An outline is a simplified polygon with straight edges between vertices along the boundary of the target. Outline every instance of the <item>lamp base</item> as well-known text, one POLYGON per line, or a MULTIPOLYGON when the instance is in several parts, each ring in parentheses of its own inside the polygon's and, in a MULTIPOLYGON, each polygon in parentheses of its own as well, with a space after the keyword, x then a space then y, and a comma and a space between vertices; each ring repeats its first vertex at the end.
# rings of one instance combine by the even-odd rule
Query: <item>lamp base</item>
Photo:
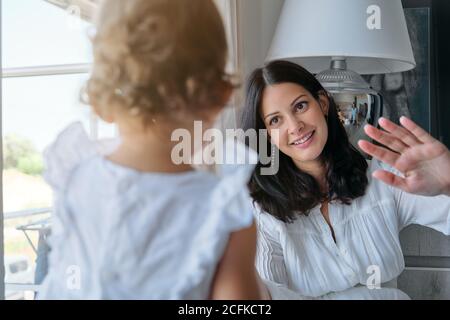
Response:
POLYGON ((339 57, 333 57, 331 63, 331 69, 320 72, 316 77, 322 85, 332 96, 336 104, 339 117, 349 137, 350 142, 359 150, 358 143, 360 139, 371 141, 364 131, 364 127, 367 123, 377 127, 378 119, 382 116, 383 102, 382 96, 372 89, 368 83, 357 73, 351 70, 346 70, 346 65, 345 58, 339 57))

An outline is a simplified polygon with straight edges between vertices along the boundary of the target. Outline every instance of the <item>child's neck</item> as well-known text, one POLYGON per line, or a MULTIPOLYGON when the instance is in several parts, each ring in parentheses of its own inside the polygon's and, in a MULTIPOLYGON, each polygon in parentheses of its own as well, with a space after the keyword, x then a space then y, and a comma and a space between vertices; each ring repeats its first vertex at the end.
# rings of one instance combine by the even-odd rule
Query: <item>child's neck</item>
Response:
POLYGON ((121 143, 117 150, 106 158, 111 161, 120 165, 132 168, 142 172, 151 172, 174 173, 184 172, 193 170, 192 166, 185 164, 176 165, 171 158, 171 153, 174 143, 170 139, 170 134, 157 134, 149 130, 143 132, 131 132, 121 133, 121 143))

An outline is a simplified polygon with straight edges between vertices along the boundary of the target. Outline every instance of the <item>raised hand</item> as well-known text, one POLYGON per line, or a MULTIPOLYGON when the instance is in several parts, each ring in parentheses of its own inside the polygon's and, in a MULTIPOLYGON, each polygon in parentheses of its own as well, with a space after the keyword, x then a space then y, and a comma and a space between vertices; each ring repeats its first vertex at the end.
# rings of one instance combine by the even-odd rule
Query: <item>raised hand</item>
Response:
POLYGON ((405 117, 400 118, 401 127, 384 118, 379 119, 379 124, 385 130, 380 130, 370 125, 365 126, 365 134, 387 147, 377 146, 367 141, 360 140, 358 144, 361 149, 368 154, 384 162, 400 171, 405 177, 398 176, 390 172, 383 170, 378 170, 373 173, 374 177, 388 184, 401 189, 409 193, 431 196, 442 194, 450 195, 450 151, 439 141, 435 139, 411 120, 405 117))

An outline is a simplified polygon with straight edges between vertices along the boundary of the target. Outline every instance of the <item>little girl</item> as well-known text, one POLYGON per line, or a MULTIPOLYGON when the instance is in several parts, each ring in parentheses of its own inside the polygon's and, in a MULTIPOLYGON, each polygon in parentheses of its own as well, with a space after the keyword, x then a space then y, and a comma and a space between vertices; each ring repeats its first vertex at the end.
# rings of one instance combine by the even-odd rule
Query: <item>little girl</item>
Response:
POLYGON ((42 299, 259 299, 262 293, 254 267, 256 235, 252 215, 251 201, 247 194, 246 185, 253 169, 252 165, 227 166, 227 174, 222 176, 198 170, 187 164, 175 164, 171 156, 175 142, 171 142, 171 132, 180 128, 193 132, 194 120, 202 122, 204 128, 211 127, 230 96, 233 87, 224 73, 227 56, 226 38, 221 18, 212 0, 105 0, 101 8, 93 41, 94 66, 85 91, 88 101, 100 118, 116 125, 120 133, 120 140, 116 146, 106 146, 90 141, 79 123, 69 126, 46 152, 46 179, 55 191, 55 207, 52 225, 51 248, 49 272, 38 295, 42 299))

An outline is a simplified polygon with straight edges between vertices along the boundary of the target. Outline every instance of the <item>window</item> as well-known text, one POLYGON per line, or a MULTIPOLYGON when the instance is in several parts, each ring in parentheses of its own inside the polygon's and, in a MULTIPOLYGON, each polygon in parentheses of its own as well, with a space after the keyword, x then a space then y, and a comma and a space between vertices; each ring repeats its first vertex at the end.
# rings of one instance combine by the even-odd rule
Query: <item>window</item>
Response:
POLYGON ((28 265, 27 261, 21 261, 14 263, 9 266, 9 270, 11 274, 16 274, 20 272, 26 271, 28 269, 28 265))
MULTIPOLYGON (((89 108, 79 102, 79 92, 87 78, 92 60, 89 36, 93 29, 89 19, 95 11, 97 0, 1 0, 2 95, 0 108, 1 114, 3 171, 0 180, 3 199, 0 203, 2 210, 0 217, 0 238, 4 240, 0 245, 0 262, 5 265, 4 281, 0 280, 0 300, 4 293, 6 299, 32 299, 44 270, 37 253, 42 249, 39 240, 48 234, 53 193, 42 177, 43 165, 43 151, 55 138, 59 131, 72 122, 80 121, 93 139, 115 135, 115 128, 102 122, 92 114, 89 108)), ((238 69, 236 29, 236 0, 216 0, 227 27, 231 55, 229 71, 235 73, 238 69)), ((230 107, 221 119, 220 124, 222 128, 236 127, 236 110, 234 106, 239 104, 236 95, 230 103, 230 107)))
POLYGON ((86 36, 91 24, 76 17, 77 12, 69 7, 65 9, 52 4, 52 1, 38 0, 2 0, 2 43, 2 62, 3 68, 9 68, 71 64, 92 62, 90 44, 86 36), (33 28, 32 33, 29 26, 33 28))
POLYGON ((43 151, 55 138, 58 133, 71 122, 80 121, 93 138, 114 135, 114 128, 101 122, 91 113, 90 108, 79 102, 79 93, 87 78, 92 60, 90 40, 88 36, 94 26, 87 20, 88 14, 94 5, 90 0, 64 1, 64 7, 61 1, 47 0, 2 0, 2 102, 1 106, 2 126, 2 147, 3 169, 2 175, 3 215, 3 262, 5 266, 5 285, 0 295, 5 291, 7 299, 22 299, 33 296, 24 293, 35 290, 41 267, 36 263, 39 246, 39 236, 43 237, 48 227, 52 201, 52 192, 42 177, 43 163, 43 151))

